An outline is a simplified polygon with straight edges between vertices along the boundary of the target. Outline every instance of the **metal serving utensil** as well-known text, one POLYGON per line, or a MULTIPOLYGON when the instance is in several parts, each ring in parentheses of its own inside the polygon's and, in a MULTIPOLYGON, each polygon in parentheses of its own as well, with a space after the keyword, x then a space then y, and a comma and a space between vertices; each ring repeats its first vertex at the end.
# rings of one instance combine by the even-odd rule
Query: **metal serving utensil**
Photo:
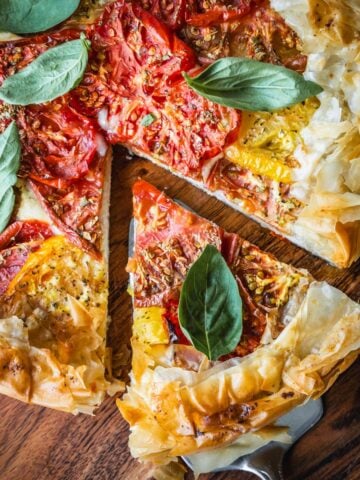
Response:
MULTIPOLYGON (((286 452, 291 448, 293 444, 320 420, 323 414, 323 403, 321 399, 317 400, 310 400, 305 404, 295 408, 277 421, 275 425, 282 426, 286 426, 289 428, 288 432, 291 439, 291 443, 284 443, 273 441, 262 447, 250 454, 238 458, 235 462, 228 466, 212 472, 233 471, 246 471, 254 474, 263 480, 284 480, 282 469, 283 458, 286 452)), ((191 460, 186 457, 182 457, 187 466, 192 469, 191 460)))
MULTIPOLYGON (((231 471, 245 471, 253 473, 263 480, 283 480, 282 468, 282 464, 285 453, 290 449, 293 444, 320 420, 323 414, 323 404, 321 399, 315 400, 309 399, 305 404, 295 408, 288 413, 277 420, 276 425, 288 427, 288 433, 291 439, 290 443, 282 443, 277 441, 273 441, 249 454, 238 458, 235 462, 228 466, 214 471, 214 472, 231 471)), ((135 220, 132 218, 129 228, 129 244, 128 246, 129 256, 133 256, 135 245, 135 220)), ((184 462, 192 469, 191 460, 187 457, 183 457, 184 462)), ((188 207, 181 202, 177 201, 181 205, 190 210, 188 207)))

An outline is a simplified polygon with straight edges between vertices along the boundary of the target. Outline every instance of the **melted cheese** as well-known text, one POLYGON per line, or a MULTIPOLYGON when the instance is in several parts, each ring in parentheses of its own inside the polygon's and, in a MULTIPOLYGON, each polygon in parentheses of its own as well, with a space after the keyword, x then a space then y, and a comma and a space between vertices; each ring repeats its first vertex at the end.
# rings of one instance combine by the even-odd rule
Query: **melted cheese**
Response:
POLYGON ((6 42, 16 40, 23 38, 19 36, 10 32, 0 32, 0 42, 6 42))
POLYGON ((29 188, 23 180, 18 180, 17 186, 21 193, 20 197, 20 201, 17 213, 17 220, 25 220, 34 219, 51 223, 51 221, 48 215, 39 202, 32 191, 29 188))

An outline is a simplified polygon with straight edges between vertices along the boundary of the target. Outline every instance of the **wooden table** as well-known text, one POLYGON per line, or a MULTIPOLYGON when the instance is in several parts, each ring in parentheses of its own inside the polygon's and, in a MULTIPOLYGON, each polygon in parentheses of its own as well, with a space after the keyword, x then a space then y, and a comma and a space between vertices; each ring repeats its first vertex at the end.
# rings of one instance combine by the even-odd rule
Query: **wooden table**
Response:
MULTIPOLYGON (((108 397, 98 411, 95 417, 75 416, 34 406, 29 406, 5 397, 0 397, 0 480, 145 480, 147 469, 131 458, 127 449, 128 429, 117 410, 114 399, 108 397)), ((188 205, 200 214, 214 221, 229 231, 236 232, 265 250, 274 254, 281 260, 309 270, 318 280, 324 280, 341 289, 356 301, 360 301, 360 262, 349 269, 342 271, 332 267, 286 241, 276 237, 250 220, 203 193, 146 161, 132 159, 118 150, 113 168, 111 218, 111 257, 110 264, 111 282, 110 311, 113 319, 109 334, 109 343, 116 353, 124 343, 128 344, 131 331, 131 302, 127 292, 127 275, 124 269, 127 261, 128 226, 131 216, 131 186, 137 177, 142 177, 188 205)), ((285 480, 360 480, 360 362, 356 362, 324 397, 325 415, 321 422, 301 440, 285 457, 285 480)), ((201 480, 250 480, 254 476, 244 473, 222 474, 203 476, 201 480)))

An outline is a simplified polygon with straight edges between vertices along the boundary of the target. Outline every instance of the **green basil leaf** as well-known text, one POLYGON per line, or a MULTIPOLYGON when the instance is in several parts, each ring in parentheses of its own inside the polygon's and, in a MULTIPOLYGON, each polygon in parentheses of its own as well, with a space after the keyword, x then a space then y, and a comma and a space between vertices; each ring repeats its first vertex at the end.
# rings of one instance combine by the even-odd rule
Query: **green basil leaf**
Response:
POLYGON ((242 302, 236 280, 219 251, 213 245, 207 245, 202 253, 189 270, 181 290, 179 308, 179 323, 184 334, 189 339, 196 349, 207 355, 210 360, 215 360, 221 356, 233 351, 238 344, 242 333, 242 302))
POLYGON ((12 186, 5 191, 5 192, 0 199, 0 234, 6 227, 10 219, 15 203, 15 196, 12 186))
POLYGON ((312 81, 308 81, 300 74, 284 67, 248 59, 236 57, 227 57, 216 61, 195 77, 190 77, 187 73, 183 74, 189 86, 202 96, 216 103, 241 110, 258 111, 273 111, 293 105, 322 92, 322 87, 312 81))
POLYGON ((17 173, 20 163, 21 150, 21 146, 19 136, 18 129, 14 120, 0 136, 0 176, 6 174, 17 173))
POLYGON ((21 148, 18 130, 15 122, 12 122, 0 136, 0 234, 7 225, 11 216, 15 202, 15 195, 12 187, 16 184, 17 180, 16 174, 19 168, 21 153, 21 148))
POLYGON ((6 172, 8 173, 2 172, 0 170, 0 193, 1 191, 0 197, 6 191, 9 186, 15 185, 17 181, 17 177, 16 173, 12 173, 6 172))
POLYGON ((42 54, 26 67, 5 80, 0 88, 0 99, 7 103, 15 105, 26 105, 43 103, 54 99, 68 92, 79 84, 83 77, 88 61, 88 54, 89 42, 84 38, 67 42, 48 50, 42 54))
POLYGON ((140 123, 143 126, 148 126, 152 124, 156 119, 156 116, 150 113, 146 115, 142 118, 142 119, 140 123))
POLYGON ((79 6, 81 0, 68 0, 64 1, 54 0, 1 0, 0 5, 0 31, 7 31, 20 34, 26 34, 44 31, 62 22, 71 16, 79 6))

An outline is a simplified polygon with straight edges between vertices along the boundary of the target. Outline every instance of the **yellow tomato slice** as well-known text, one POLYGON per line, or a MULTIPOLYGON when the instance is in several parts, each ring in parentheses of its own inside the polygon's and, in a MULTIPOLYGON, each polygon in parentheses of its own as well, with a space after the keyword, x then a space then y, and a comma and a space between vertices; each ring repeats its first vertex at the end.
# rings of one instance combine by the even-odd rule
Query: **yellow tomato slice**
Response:
POLYGON ((279 161, 274 159, 271 152, 265 150, 253 148, 249 149, 238 144, 234 144, 226 149, 225 154, 226 157, 229 161, 249 170, 255 174, 266 176, 276 181, 286 183, 290 183, 292 180, 291 168, 287 166, 279 161))
POLYGON ((165 318, 164 319, 165 308, 153 306, 151 307, 134 308, 133 329, 133 334, 140 342, 150 344, 169 344, 169 333, 165 318))

